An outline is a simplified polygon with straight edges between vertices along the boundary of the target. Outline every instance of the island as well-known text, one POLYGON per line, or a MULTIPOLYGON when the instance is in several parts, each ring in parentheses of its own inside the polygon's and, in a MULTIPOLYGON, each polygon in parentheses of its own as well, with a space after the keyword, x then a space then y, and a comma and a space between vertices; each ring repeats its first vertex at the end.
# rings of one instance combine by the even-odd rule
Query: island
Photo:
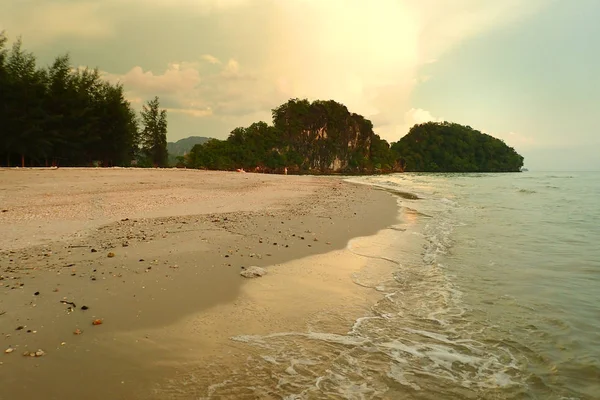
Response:
POLYGON ((213 139, 194 146, 186 156, 179 158, 179 165, 191 168, 214 170, 233 170, 276 173, 333 174, 367 174, 401 172, 520 172, 523 165, 523 157, 501 140, 480 132, 468 126, 447 122, 429 122, 413 126, 406 136, 391 145, 374 132, 372 122, 358 114, 352 113, 342 104, 332 100, 310 102, 306 99, 293 99, 272 110, 272 126, 262 121, 234 129, 226 140, 213 139))

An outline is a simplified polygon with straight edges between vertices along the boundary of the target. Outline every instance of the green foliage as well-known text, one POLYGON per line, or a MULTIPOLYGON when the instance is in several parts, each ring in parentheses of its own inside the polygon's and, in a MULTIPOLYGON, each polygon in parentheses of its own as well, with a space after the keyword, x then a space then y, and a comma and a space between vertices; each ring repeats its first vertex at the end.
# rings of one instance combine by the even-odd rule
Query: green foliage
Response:
POLYGON ((186 165, 193 168, 258 170, 268 172, 282 172, 286 167, 290 172, 303 173, 329 173, 334 172, 359 173, 390 170, 394 164, 388 143, 374 134, 372 123, 359 115, 350 113, 345 106, 334 101, 315 101, 311 103, 307 100, 293 99, 272 111, 273 125, 262 122, 255 123, 246 128, 240 127, 233 130, 226 141, 215 140, 194 147, 187 158, 186 165))
POLYGON ((167 142, 168 162, 169 166, 184 166, 184 156, 191 151, 192 148, 197 144, 201 144, 205 143, 210 140, 210 138, 198 136, 191 136, 186 138, 178 140, 177 142, 167 142))
POLYGON ((21 40, 17 40, 10 50, 6 48, 7 38, 0 32, 0 163, 5 165, 40 166, 56 165, 67 166, 86 166, 100 164, 104 166, 129 166, 138 151, 139 139, 136 114, 125 97, 123 87, 103 81, 97 69, 73 69, 68 55, 59 56, 46 69, 36 66, 36 57, 31 53, 23 50, 21 40))
POLYGON ((448 122, 437 123, 429 122, 413 126, 407 135, 392 145, 392 150, 400 163, 405 164, 404 170, 409 171, 432 172, 519 172, 523 164, 523 157, 502 141, 489 135, 480 132, 470 127, 448 122))
POLYGON ((166 167, 168 162, 167 143, 166 135, 167 133, 167 111, 160 109, 159 97, 155 97, 154 99, 147 102, 143 107, 141 114, 143 129, 141 133, 141 145, 143 153, 151 164, 156 167, 166 167))

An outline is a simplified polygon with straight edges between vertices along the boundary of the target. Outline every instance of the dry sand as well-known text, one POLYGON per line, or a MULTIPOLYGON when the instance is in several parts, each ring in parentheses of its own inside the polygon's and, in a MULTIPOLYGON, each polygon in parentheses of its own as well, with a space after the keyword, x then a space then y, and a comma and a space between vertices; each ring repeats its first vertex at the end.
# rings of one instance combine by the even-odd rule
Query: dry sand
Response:
MULTIPOLYGON (((390 194, 330 178, 176 170, 99 169, 62 169, 54 170, 0 170, 0 212, 0 271, 0 350, 15 349, 11 354, 0 354, 0 399, 103 399, 194 398, 205 396, 207 387, 223 379, 235 364, 252 350, 230 340, 232 336, 303 330, 316 325, 332 330, 346 329, 355 317, 367 311, 377 293, 353 284, 350 275, 364 267, 365 261, 345 250, 349 238, 371 235, 396 221, 396 201, 390 194), (265 277, 249 280, 240 277, 241 268, 254 265, 268 269, 265 277), (183 384, 190 371, 201 378, 191 386, 183 384), (21 354, 41 349, 46 353, 41 357, 25 357, 21 354), (102 319, 102 325, 92 326, 94 319, 102 319)), ((251 393, 239 393, 230 398, 259 398, 251 393)))

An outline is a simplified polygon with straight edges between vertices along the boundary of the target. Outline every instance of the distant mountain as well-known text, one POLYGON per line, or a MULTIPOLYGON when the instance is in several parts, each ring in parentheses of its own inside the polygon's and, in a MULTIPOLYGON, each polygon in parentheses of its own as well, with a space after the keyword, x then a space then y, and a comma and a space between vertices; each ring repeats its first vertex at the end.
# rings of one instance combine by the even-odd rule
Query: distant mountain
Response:
POLYGON ((198 136, 191 136, 186 138, 178 140, 177 142, 167 142, 167 150, 170 156, 176 157, 178 156, 182 156, 190 151, 195 145, 199 144, 203 144, 212 139, 210 138, 198 136))

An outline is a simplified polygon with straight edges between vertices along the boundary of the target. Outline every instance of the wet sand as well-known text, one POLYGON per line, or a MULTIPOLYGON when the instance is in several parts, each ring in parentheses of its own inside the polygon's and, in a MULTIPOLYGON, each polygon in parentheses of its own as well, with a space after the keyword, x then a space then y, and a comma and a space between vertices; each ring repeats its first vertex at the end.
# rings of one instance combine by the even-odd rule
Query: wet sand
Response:
MULTIPOLYGON (((308 323, 344 329, 373 302, 374 291, 354 285, 350 275, 364 267, 364 261, 344 249, 352 237, 371 235, 395 222, 397 202, 390 194, 363 186, 347 184, 336 178, 285 176, 177 170, 95 169, 62 169, 54 170, 0 170, 0 212, 0 266, 0 350, 15 349, 9 354, 0 354, 1 399, 39 398, 50 399, 107 399, 190 398, 206 396, 208 386, 219 382, 238 361, 248 356, 249 349, 230 337, 306 329, 308 323), (242 268, 254 265, 267 268, 268 275, 248 281, 239 275, 242 268), (23 357, 23 353, 43 349, 43 357, 23 357), (343 307, 347 312, 333 319, 331 311, 343 307), (190 371, 203 378, 189 386, 190 371), (101 319, 102 325, 91 325, 94 319, 101 319)), ((245 398, 257 398, 254 393, 244 393, 245 398)))

